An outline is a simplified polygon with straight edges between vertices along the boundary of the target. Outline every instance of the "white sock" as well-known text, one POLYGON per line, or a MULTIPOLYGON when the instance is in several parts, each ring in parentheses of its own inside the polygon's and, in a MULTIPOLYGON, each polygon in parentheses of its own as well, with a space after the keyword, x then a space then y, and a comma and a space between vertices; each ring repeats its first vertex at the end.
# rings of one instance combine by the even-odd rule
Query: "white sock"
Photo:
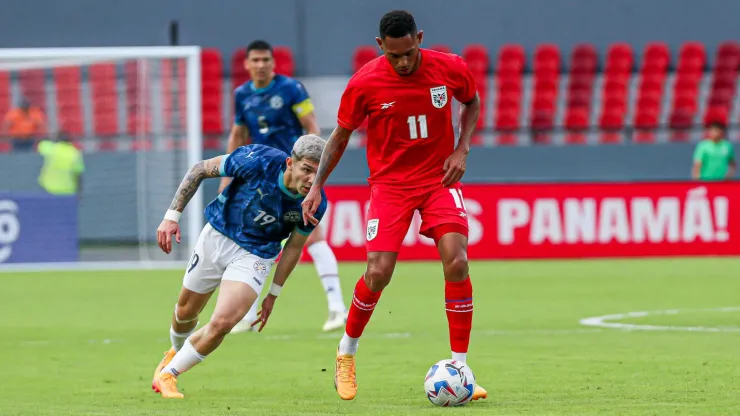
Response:
POLYGON ((317 272, 320 278, 327 297, 328 307, 331 312, 338 312, 343 313, 347 311, 342 294, 340 280, 338 276, 338 264, 333 251, 326 241, 321 241, 311 245, 307 249, 313 260, 317 272))
POLYGON ((467 353, 457 353, 453 351, 452 354, 452 360, 460 361, 464 363, 466 363, 467 355, 467 353))
POLYGON ((250 323, 254 322, 257 318, 257 312, 260 304, 259 299, 259 298, 255 300, 255 301, 248 312, 247 313, 242 320, 250 323))
POLYGON ((345 354, 356 355, 358 347, 359 338, 350 337, 345 333, 342 338, 339 345, 339 354, 343 355, 345 354))
POLYGON ((168 373, 172 374, 176 377, 190 369, 204 360, 206 357, 198 353, 194 348, 190 342, 187 339, 186 342, 173 358, 171 362, 162 371, 162 373, 168 373))
POLYGON ((176 333, 174 329, 171 325, 170 332, 170 339, 173 347, 177 352, 181 349, 185 342, 188 337, 194 332, 197 327, 197 322, 191 331, 184 333, 176 333))

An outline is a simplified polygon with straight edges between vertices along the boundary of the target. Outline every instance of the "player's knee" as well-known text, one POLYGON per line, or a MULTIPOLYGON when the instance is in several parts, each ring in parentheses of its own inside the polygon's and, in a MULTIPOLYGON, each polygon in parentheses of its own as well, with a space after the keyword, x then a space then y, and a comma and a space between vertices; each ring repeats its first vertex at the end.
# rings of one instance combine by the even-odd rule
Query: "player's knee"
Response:
POLYGON ((389 267, 382 264, 368 264, 367 270, 364 277, 366 284, 371 291, 376 292, 383 290, 390 282, 392 275, 393 267, 389 267))
POLYGON ((196 306, 191 303, 177 303, 175 309, 174 314, 175 320, 178 324, 182 324, 192 322, 198 320, 199 310, 196 306))
POLYGON ((444 269, 445 279, 449 281, 461 281, 465 279, 469 274, 469 270, 468 261, 466 253, 463 251, 454 256, 444 264, 444 269))
POLYGON ((230 332, 240 319, 235 317, 231 317, 220 315, 216 316, 213 316, 209 324, 210 328, 210 332, 215 336, 224 336, 230 332))

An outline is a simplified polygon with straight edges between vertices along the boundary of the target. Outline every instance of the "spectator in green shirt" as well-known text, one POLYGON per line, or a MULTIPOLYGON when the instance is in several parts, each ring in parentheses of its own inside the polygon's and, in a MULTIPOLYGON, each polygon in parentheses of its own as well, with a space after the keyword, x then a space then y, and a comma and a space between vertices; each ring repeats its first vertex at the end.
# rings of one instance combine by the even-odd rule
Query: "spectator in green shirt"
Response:
POLYGON ((736 161, 733 148, 731 144, 726 137, 726 128, 724 124, 719 122, 713 122, 707 127, 706 138, 699 142, 696 147, 693 157, 693 161, 692 178, 697 180, 710 181, 716 181, 730 179, 735 175, 736 167, 736 161))
POLYGON ((81 188, 81 176, 84 171, 84 165, 82 152, 75 147, 67 138, 64 134, 60 134, 55 141, 47 140, 41 141, 38 146, 38 152, 44 157, 44 164, 39 179, 40 185, 49 193, 55 195, 79 195, 81 188))

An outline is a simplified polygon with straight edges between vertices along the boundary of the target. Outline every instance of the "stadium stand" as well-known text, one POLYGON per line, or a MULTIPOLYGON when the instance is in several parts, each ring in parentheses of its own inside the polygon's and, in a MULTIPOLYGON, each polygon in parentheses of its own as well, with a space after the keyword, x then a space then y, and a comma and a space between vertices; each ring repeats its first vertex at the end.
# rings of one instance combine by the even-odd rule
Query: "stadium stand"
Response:
MULTIPOLYGON (((713 52, 700 42, 688 41, 675 51, 675 62, 668 46, 661 42, 647 43, 637 59, 631 44, 617 42, 600 52, 593 44, 580 43, 566 53, 556 44, 541 44, 531 52, 531 64, 522 45, 506 44, 497 51, 492 62, 489 50, 478 44, 465 45, 460 53, 474 75, 482 103, 482 112, 478 125, 480 131, 493 131, 495 145, 520 145, 522 132, 531 131, 532 143, 550 143, 557 132, 565 144, 584 144, 595 131, 600 143, 618 143, 628 140, 650 144, 667 131, 669 141, 686 141, 697 127, 712 121, 733 122, 740 62, 740 42, 723 42, 713 52)), ((12 107, 13 89, 44 111, 53 102, 55 128, 77 140, 95 137, 95 149, 105 151, 118 150, 121 136, 135 137, 132 149, 152 147, 151 134, 172 135, 182 131, 186 124, 185 95, 173 91, 185 91, 184 60, 163 60, 159 68, 147 63, 132 61, 120 65, 106 62, 93 64, 86 71, 76 67, 58 67, 50 71, 30 69, 0 74, 0 111, 3 115, 12 107), (162 117, 153 117, 151 99, 146 94, 160 93, 162 117), (152 80, 162 83, 157 89, 146 84, 152 80)), ((249 75, 244 68, 245 50, 239 47, 227 60, 229 64, 224 72, 224 57, 218 49, 204 47, 202 55, 202 105, 204 144, 207 149, 221 149, 225 132, 224 123, 234 110, 226 105, 234 88, 249 80, 249 75)), ((277 46, 274 51, 277 73, 296 76, 296 62, 290 48, 277 46)), ((355 71, 380 54, 375 44, 356 47, 350 63, 351 72, 355 71)), ((435 44, 430 48, 444 52, 454 51, 448 44, 435 44)), ((0 152, 8 151, 8 144, 0 141, 0 152)), ((479 136, 475 144, 483 144, 479 136)))

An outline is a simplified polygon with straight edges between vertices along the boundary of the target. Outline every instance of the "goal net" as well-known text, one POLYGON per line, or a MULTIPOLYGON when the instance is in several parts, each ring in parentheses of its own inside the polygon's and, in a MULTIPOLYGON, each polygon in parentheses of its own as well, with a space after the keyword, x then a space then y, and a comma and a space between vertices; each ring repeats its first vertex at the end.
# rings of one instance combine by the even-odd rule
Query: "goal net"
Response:
POLYGON ((187 169, 202 158, 200 49, 196 47, 117 47, 98 48, 0 49, 0 114, 5 122, 0 137, 0 263, 86 262, 91 261, 154 263, 187 259, 203 225, 203 192, 199 191, 189 204, 181 220, 182 245, 173 244, 173 251, 168 257, 157 248, 156 231, 187 169), (58 143, 62 139, 81 149, 84 164, 79 197, 50 195, 39 175, 44 161, 39 143, 49 139, 58 143))

